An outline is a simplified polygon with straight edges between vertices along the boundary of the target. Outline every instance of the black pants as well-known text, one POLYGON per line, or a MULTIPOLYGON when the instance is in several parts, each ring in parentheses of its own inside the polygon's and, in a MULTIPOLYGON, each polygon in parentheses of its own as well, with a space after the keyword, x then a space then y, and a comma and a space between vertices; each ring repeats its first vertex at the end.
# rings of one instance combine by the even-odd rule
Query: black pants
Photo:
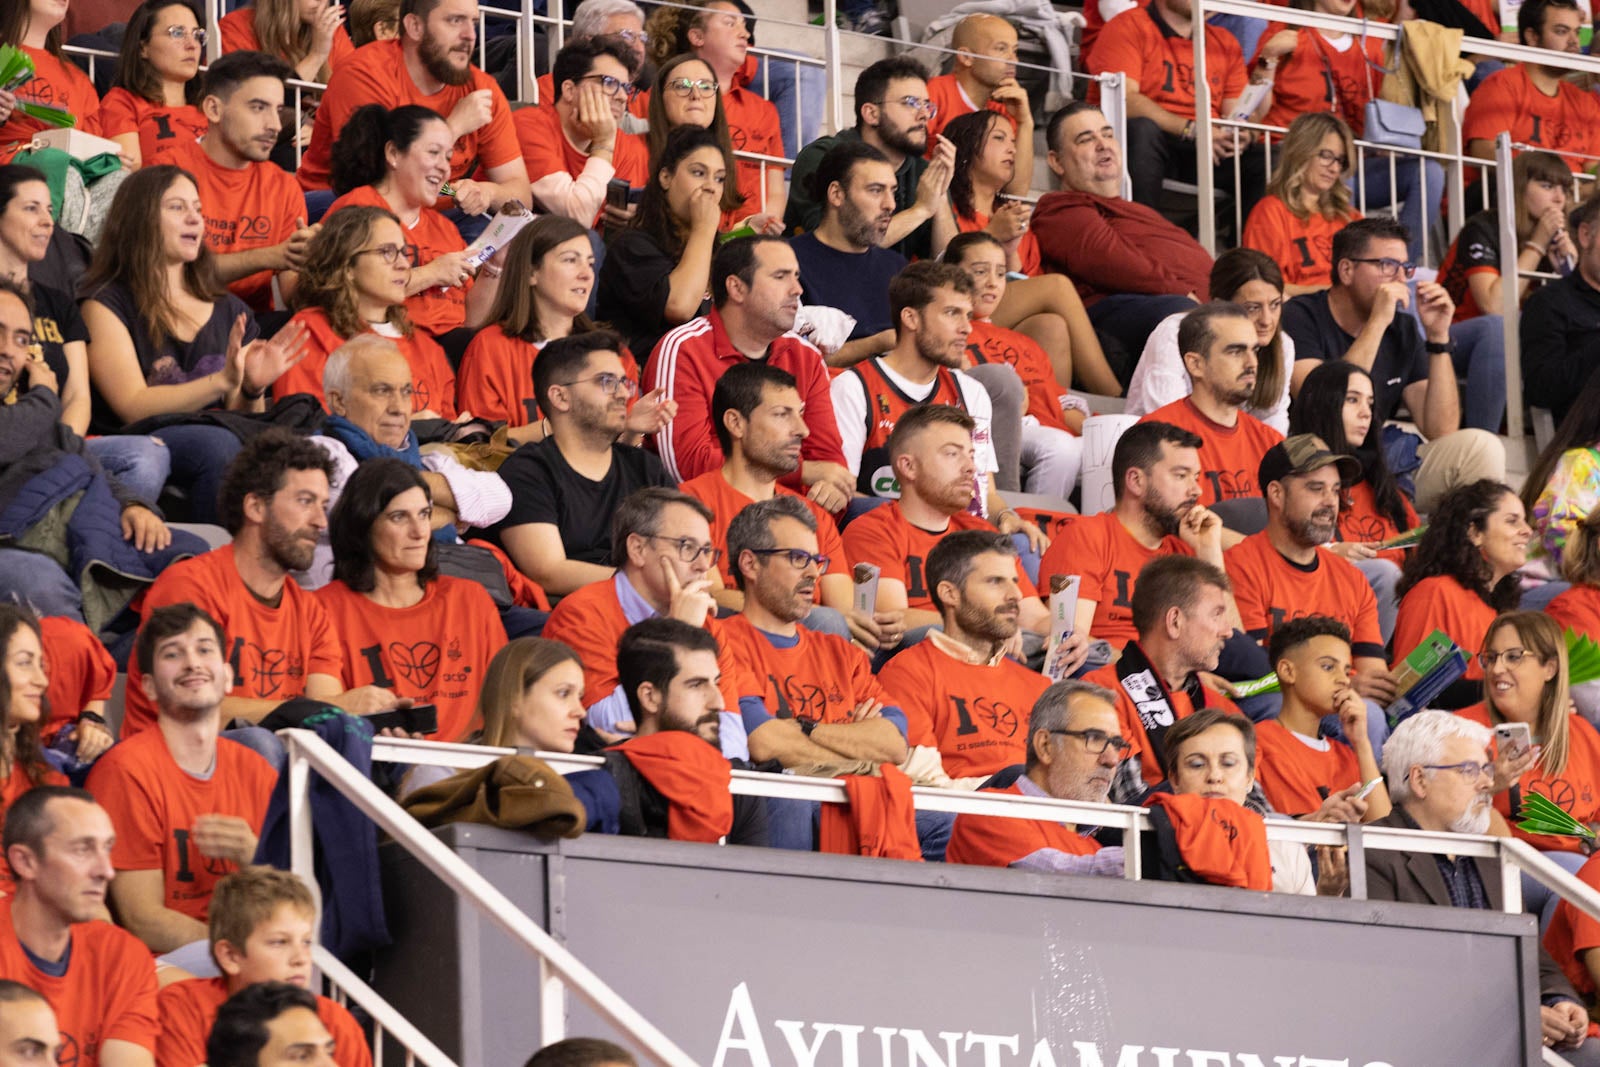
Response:
MULTIPOLYGON (((1170 179, 1191 183, 1197 182, 1196 145, 1174 134, 1166 133, 1151 119, 1133 118, 1127 122, 1126 164, 1131 180, 1133 200, 1157 210, 1161 207, 1163 180, 1170 179)), ((1247 220, 1252 209, 1264 194, 1267 175, 1264 147, 1257 142, 1238 157, 1240 180, 1236 186, 1233 159, 1225 159, 1213 169, 1216 187, 1229 193, 1241 207, 1240 220, 1247 220)), ((1233 232, 1232 218, 1219 219, 1220 229, 1233 232)), ((1234 233, 1235 242, 1241 235, 1234 233)))

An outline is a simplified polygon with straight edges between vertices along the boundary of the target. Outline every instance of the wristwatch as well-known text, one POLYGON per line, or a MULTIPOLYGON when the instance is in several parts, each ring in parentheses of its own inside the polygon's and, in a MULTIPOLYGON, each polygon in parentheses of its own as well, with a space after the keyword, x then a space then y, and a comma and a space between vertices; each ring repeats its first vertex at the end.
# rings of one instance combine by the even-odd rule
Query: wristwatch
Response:
POLYGON ((1440 342, 1430 342, 1425 342, 1425 351, 1429 354, 1452 354, 1455 350, 1455 346, 1453 341, 1440 342))

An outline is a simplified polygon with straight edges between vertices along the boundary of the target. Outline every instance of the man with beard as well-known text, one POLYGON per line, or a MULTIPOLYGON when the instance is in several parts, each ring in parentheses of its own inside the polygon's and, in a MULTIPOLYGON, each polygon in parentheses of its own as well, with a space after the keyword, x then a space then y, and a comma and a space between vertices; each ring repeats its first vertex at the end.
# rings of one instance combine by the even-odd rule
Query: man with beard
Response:
POLYGON ((512 492, 512 507, 503 520, 484 534, 506 552, 515 565, 553 596, 564 596, 583 586, 608 579, 614 574, 612 520, 621 502, 643 487, 673 485, 654 454, 619 442, 637 385, 623 370, 620 338, 606 331, 591 331, 552 341, 541 350, 533 372, 535 394, 550 431, 544 439, 523 445, 502 463, 498 473, 512 492))
POLYGON ((860 142, 877 149, 894 168, 896 210, 881 244, 910 260, 937 258, 957 230, 948 200, 948 189, 954 166, 954 146, 946 138, 929 139, 928 125, 939 113, 930 99, 926 70, 910 56, 897 56, 877 61, 861 71, 855 84, 856 127, 814 141, 799 152, 791 172, 790 193, 785 212, 785 226, 794 235, 817 229, 824 216, 823 199, 811 196, 810 182, 823 157, 838 144, 860 142), (932 142, 931 159, 925 157, 932 142))
MULTIPOLYGON (((1361 697, 1386 705, 1396 697, 1394 676, 1388 671, 1375 594, 1358 568, 1326 547, 1337 531, 1340 485, 1361 478, 1360 464, 1354 457, 1333 455, 1319 437, 1301 433, 1271 448, 1260 461, 1258 472, 1268 511, 1267 527, 1225 552, 1224 565, 1232 582, 1242 630, 1265 646, 1276 628, 1288 620, 1305 616, 1325 616, 1341 623, 1348 629, 1355 672, 1352 686, 1361 697)), ((1369 729, 1381 730, 1382 714, 1369 708, 1369 729)))
POLYGON ((329 189, 332 144, 355 110, 371 103, 390 109, 410 104, 428 107, 444 117, 456 138, 451 160, 450 181, 454 199, 442 196, 436 206, 443 212, 457 207, 462 215, 481 215, 499 208, 508 198, 530 203, 530 185, 508 103, 494 79, 472 64, 479 17, 479 0, 402 0, 400 38, 363 45, 336 68, 317 109, 311 142, 295 175, 306 191, 329 189), (486 181, 468 178, 482 166, 486 181))
POLYGON ((1024 761, 1028 747, 1027 714, 1050 681, 1007 656, 1017 649, 1026 609, 1041 610, 1043 605, 1026 591, 1014 544, 1005 535, 983 530, 959 530, 944 536, 927 556, 927 584, 943 628, 929 630, 926 639, 892 659, 878 678, 888 698, 905 711, 911 753, 906 766, 919 783, 975 790, 999 770, 1024 761))
MULTIPOLYGON (((1113 692, 1082 681, 1067 680, 1054 684, 1037 699, 1030 714, 1024 773, 1007 787, 983 790, 1011 795, 1092 803, 1105 803, 1118 766, 1130 745, 1121 735, 1113 692)), ((1017 868, 1052 873, 1120 877, 1125 873, 1122 846, 1105 847, 1070 823, 961 814, 954 821, 945 862, 1017 868)))
POLYGON ((1141 421, 1162 422, 1190 431, 1201 439, 1199 455, 1201 465, 1200 504, 1207 507, 1216 502, 1257 496, 1255 472, 1267 450, 1283 440, 1281 434, 1244 410, 1254 391, 1258 365, 1256 330, 1242 306, 1218 301, 1206 304, 1186 314, 1179 324, 1178 346, 1192 386, 1191 394, 1148 413, 1141 421))
POLYGON ((1143 421, 1129 428, 1118 440, 1113 453, 1112 476, 1115 504, 1111 511, 1079 517, 1064 528, 1044 555, 1040 567, 1041 582, 1048 588, 1057 576, 1074 575, 1080 577, 1074 631, 1110 642, 1116 648, 1137 636, 1131 609, 1138 576, 1149 561, 1161 555, 1195 556, 1220 569, 1223 561, 1222 524, 1216 515, 1200 504, 1200 438, 1188 431, 1164 422, 1143 421))
MULTIPOLYGON (((1381 761, 1395 810, 1370 825, 1439 832, 1478 834, 1489 832, 1495 768, 1488 751, 1490 731, 1484 726, 1448 712, 1424 710, 1408 718, 1395 729, 1381 761)), ((1367 899, 1503 911, 1502 871, 1496 859, 1366 849, 1367 899)), ((1540 1021, 1545 1045, 1555 1047, 1568 1058, 1585 1043, 1589 1018, 1571 985, 1549 953, 1541 945, 1539 952, 1540 1021)), ((1572 1062, 1593 1062, 1573 1057, 1572 1062)))
POLYGON ((999 15, 979 13, 963 18, 952 31, 951 47, 954 51, 951 72, 928 80, 928 94, 934 107, 929 117, 928 135, 936 138, 952 119, 985 108, 1009 117, 1016 137, 1015 176, 1004 191, 1021 197, 1029 194, 1033 172, 1034 124, 1027 93, 1017 81, 1018 34, 1016 28, 999 15))
POLYGON ((285 305, 292 298, 306 247, 321 227, 305 225, 306 207, 302 191, 289 174, 269 160, 282 124, 279 117, 285 94, 285 80, 294 74, 284 61, 259 51, 240 51, 221 56, 207 69, 199 105, 210 126, 199 142, 181 141, 166 153, 168 161, 186 170, 195 178, 206 222, 206 237, 220 279, 257 313, 273 309, 272 281, 276 278, 285 305))
POLYGON ((216 881, 252 860, 277 776, 269 761, 240 743, 220 737, 222 702, 233 684, 233 673, 225 656, 226 637, 221 626, 202 609, 183 602, 156 609, 143 622, 136 645, 142 692, 158 709, 156 727, 115 746, 95 764, 86 785, 109 814, 117 834, 111 857, 116 873, 109 890, 119 921, 154 953, 168 953, 198 942, 195 963, 208 959, 207 909, 216 881))
MULTIPOLYGON (((224 627, 232 682, 221 704, 224 721, 240 717, 257 723, 283 702, 302 696, 336 705, 355 715, 391 709, 398 700, 390 691, 364 686, 344 692, 340 683, 341 641, 321 605, 289 575, 309 567, 327 521, 331 459, 318 444, 277 427, 262 432, 245 444, 227 470, 218 505, 233 542, 168 568, 146 593, 142 606, 144 620, 166 605, 190 602, 224 627)), ((157 724, 156 704, 144 691, 144 674, 136 661, 130 663, 122 735, 126 739, 157 724)))
POLYGON ((147 949, 132 934, 110 923, 104 897, 114 875, 112 855, 115 832, 110 818, 87 791, 61 786, 42 786, 24 793, 7 807, 3 844, 14 885, 8 898, 0 902, 0 977, 22 983, 45 996, 56 1016, 65 1062, 81 1067, 153 1067, 159 1029, 156 966, 147 949))
POLYGON ((656 436, 657 449, 668 476, 685 483, 715 469, 723 457, 718 454, 719 433, 711 417, 712 397, 719 379, 732 368, 754 361, 791 374, 799 391, 806 430, 799 466, 780 472, 787 488, 809 491, 810 497, 830 512, 842 512, 851 495, 854 479, 847 467, 834 417, 829 378, 817 348, 792 333, 801 295, 800 271, 793 249, 781 237, 739 237, 720 246, 713 259, 711 273, 712 311, 668 332, 657 345, 645 368, 644 381, 676 404, 676 415, 656 436))

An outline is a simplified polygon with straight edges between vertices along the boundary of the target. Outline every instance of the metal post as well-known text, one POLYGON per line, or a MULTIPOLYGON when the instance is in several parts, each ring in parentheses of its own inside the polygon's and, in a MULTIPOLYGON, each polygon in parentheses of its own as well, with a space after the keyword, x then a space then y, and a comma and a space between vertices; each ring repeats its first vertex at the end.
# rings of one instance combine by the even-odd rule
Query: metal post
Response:
POLYGON ((205 7, 207 36, 206 55, 208 65, 216 61, 221 55, 221 44, 220 21, 224 13, 221 9, 223 0, 209 0, 205 7))
POLYGON ((1214 257, 1217 251, 1215 208, 1215 177, 1212 165, 1213 151, 1213 133, 1211 125, 1211 93, 1207 78, 1207 60, 1205 46, 1206 14, 1204 0, 1194 0, 1192 7, 1192 37, 1194 60, 1195 123, 1194 127, 1199 243, 1214 257))
POLYGON ((309 886, 317 887, 314 864, 314 833, 309 793, 311 777, 310 767, 303 753, 298 750, 296 742, 292 735, 288 738, 289 812, 290 826, 291 870, 309 886))
POLYGON ((847 127, 843 105, 842 49, 841 33, 838 24, 837 0, 823 0, 824 57, 826 62, 827 82, 832 89, 829 93, 829 112, 828 119, 831 125, 830 133, 838 133, 847 127))
POLYGON ((566 992, 564 984, 542 956, 539 962, 540 1041, 546 1045, 565 1039, 566 1021, 566 992))
POLYGON ((1116 141, 1121 150, 1122 166, 1121 194, 1124 199, 1131 199, 1131 182, 1128 170, 1126 153, 1127 133, 1126 87, 1124 75, 1119 72, 1108 72, 1097 76, 1100 86, 1101 110, 1113 130, 1116 141))
POLYGON ((1517 323, 1520 316, 1518 252, 1519 244, 1516 234, 1515 191, 1513 187, 1511 142, 1509 133, 1503 131, 1495 139, 1495 196, 1500 245, 1504 358, 1504 371, 1506 378, 1506 413, 1508 437, 1515 441, 1524 435, 1524 406, 1520 357, 1520 341, 1517 323))

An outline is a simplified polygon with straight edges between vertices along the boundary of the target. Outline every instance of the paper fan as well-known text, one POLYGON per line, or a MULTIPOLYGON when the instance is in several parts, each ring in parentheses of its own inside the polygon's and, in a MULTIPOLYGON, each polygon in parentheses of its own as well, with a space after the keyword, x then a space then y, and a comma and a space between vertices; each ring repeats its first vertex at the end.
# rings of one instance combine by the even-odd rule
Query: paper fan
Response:
POLYGON ((1594 831, 1544 796, 1530 791, 1522 797, 1522 820, 1517 823, 1517 828, 1531 834, 1555 836, 1575 836, 1591 839, 1596 837, 1594 831))
POLYGON ((1587 635, 1569 629, 1564 632, 1569 658, 1569 684, 1576 685, 1600 679, 1600 645, 1587 635))
POLYGON ((0 45, 0 90, 13 91, 21 85, 34 77, 35 69, 31 59, 24 52, 12 45, 0 45))
POLYGON ((1234 696, 1238 698, 1250 697, 1264 693, 1275 692, 1279 690, 1280 682, 1275 672, 1250 681, 1233 683, 1234 696))

